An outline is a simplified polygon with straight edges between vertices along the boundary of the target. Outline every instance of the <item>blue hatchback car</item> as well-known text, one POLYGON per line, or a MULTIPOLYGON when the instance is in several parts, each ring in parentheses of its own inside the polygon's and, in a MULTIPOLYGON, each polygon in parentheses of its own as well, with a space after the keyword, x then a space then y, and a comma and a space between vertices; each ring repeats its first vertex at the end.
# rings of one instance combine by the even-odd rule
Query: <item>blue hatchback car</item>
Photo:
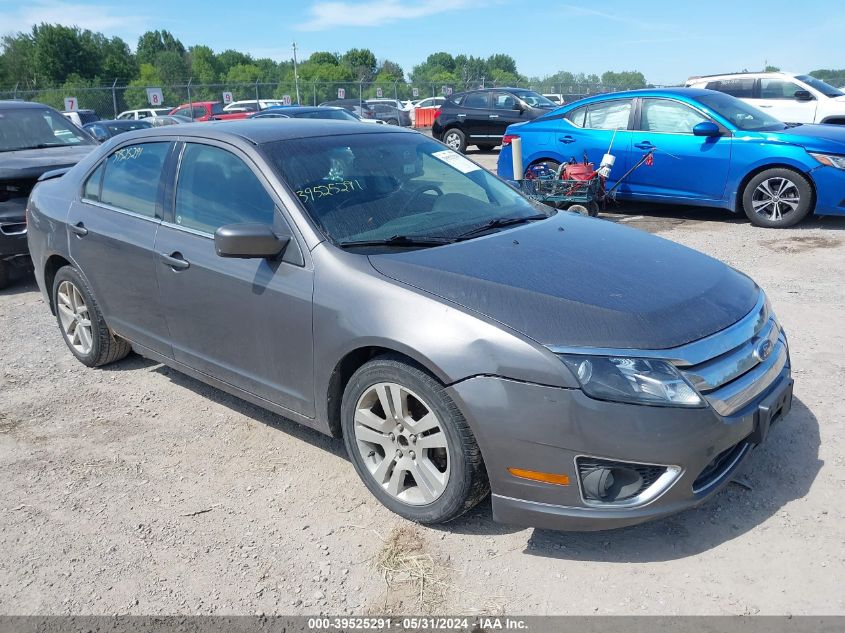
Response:
POLYGON ((511 139, 521 137, 524 168, 545 162, 552 168, 572 159, 580 161, 586 156, 597 165, 611 145, 616 161, 608 180, 608 187, 654 148, 653 165, 643 165, 623 181, 617 193, 620 199, 717 207, 745 213, 753 224, 766 227, 786 227, 796 224, 810 213, 821 215, 845 215, 845 125, 788 125, 727 94, 701 89, 678 88, 640 90, 601 95, 574 102, 529 122, 512 125, 507 129, 498 163, 498 174, 505 179, 513 179, 511 139))

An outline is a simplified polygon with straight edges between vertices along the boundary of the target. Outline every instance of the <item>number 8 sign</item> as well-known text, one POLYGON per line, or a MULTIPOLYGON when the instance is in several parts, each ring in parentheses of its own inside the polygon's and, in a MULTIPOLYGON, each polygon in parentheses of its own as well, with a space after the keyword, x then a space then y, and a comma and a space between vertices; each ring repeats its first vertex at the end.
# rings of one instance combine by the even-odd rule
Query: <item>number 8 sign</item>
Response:
POLYGON ((163 101, 162 88, 147 88, 146 90, 148 101, 152 106, 161 106, 163 101))

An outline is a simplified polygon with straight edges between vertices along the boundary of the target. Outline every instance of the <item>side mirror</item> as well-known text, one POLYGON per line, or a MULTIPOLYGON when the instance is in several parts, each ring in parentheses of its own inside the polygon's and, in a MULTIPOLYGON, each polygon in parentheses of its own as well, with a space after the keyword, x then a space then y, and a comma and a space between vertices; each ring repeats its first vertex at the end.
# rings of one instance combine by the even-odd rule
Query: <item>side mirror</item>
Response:
POLYGON ((269 225, 253 223, 223 225, 218 228, 214 235, 215 248, 218 256, 234 258, 274 258, 282 254, 290 241, 290 236, 278 236, 269 225))
POLYGON ((517 100, 513 106, 513 110, 520 111, 518 112, 522 112, 525 110, 525 106, 519 101, 517 100))
POLYGON ((706 121, 696 124, 693 128, 693 133, 695 136, 712 137, 716 137, 721 136, 721 131, 718 125, 710 121, 706 121))
POLYGON ((103 143, 109 139, 109 136, 102 128, 96 127, 90 130, 90 132, 97 142, 103 143))
POLYGON ((815 99, 810 92, 806 90, 796 90, 793 96, 796 100, 801 101, 809 101, 815 99))

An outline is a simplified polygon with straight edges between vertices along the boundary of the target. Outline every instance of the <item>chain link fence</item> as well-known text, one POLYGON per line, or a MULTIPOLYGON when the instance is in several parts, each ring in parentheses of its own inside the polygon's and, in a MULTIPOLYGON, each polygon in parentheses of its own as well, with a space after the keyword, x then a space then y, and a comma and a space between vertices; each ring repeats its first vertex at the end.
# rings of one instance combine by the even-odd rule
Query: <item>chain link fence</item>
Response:
MULTIPOLYGON (((413 100, 446 95, 476 88, 493 86, 441 84, 430 83, 420 84, 401 82, 384 83, 364 82, 290 82, 227 84, 196 84, 189 81, 181 84, 148 87, 162 89, 164 102, 159 107, 175 107, 193 101, 223 101, 223 92, 230 92, 234 101, 290 98, 292 104, 315 105, 341 98, 363 100, 382 97, 403 100, 413 100)), ((63 111, 65 99, 71 97, 77 99, 78 109, 92 109, 102 118, 116 117, 122 111, 151 107, 147 99, 147 86, 128 86, 115 84, 110 86, 92 87, 79 87, 65 86, 56 88, 38 89, 15 87, 0 91, 0 100, 20 100, 40 102, 63 111)), ((567 103, 590 95, 625 90, 632 86, 596 84, 536 84, 515 86, 548 94, 560 94, 567 103)))

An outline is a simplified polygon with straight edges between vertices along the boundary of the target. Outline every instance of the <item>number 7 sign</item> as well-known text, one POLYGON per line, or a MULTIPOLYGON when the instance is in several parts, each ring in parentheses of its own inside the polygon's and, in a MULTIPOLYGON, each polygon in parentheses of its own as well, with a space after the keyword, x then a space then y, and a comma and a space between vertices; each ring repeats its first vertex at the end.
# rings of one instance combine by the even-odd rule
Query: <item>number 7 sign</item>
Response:
POLYGON ((74 111, 78 110, 78 101, 76 97, 64 97, 64 107, 65 111, 74 111))

